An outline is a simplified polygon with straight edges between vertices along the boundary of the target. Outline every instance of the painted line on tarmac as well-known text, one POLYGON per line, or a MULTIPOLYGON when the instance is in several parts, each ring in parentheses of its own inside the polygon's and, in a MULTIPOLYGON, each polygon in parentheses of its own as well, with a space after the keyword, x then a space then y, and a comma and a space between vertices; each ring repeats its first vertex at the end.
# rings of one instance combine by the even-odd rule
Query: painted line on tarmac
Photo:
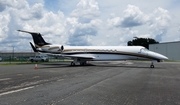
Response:
POLYGON ((21 88, 23 89, 14 90, 2 93, 0 93, 0 97, 1 96, 9 94, 18 92, 30 89, 36 87, 34 86, 30 86, 32 87, 21 88))
POLYGON ((0 79, 0 81, 4 81, 12 79, 10 78, 4 78, 0 79))

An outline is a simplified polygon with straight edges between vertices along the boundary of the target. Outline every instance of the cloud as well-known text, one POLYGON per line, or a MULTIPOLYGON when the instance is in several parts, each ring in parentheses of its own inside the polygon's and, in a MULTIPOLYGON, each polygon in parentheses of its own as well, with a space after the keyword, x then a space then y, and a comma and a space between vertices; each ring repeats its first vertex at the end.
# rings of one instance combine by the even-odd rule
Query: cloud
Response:
POLYGON ((56 14, 52 12, 45 12, 43 16, 39 19, 30 19, 32 20, 25 21, 22 23, 23 29, 24 30, 26 30, 38 32, 42 33, 44 36, 45 40, 51 43, 53 42, 54 43, 65 43, 65 42, 67 38, 65 37, 66 35, 65 33, 64 14, 60 11, 56 14))
POLYGON ((1 21, 0 25, 1 29, 0 27, 0 41, 4 40, 7 35, 6 33, 8 33, 8 25, 7 24, 10 20, 10 16, 8 14, 4 15, 1 15, 0 13, 0 23, 1 21))
POLYGON ((6 4, 5 6, 3 2, 0 2, 0 11, 1 13, 4 9, 5 11, 6 6, 6 4))
POLYGON ((83 18, 89 18, 87 19, 91 18, 89 19, 96 18, 98 15, 99 17, 100 11, 99 10, 98 3, 94 0, 82 0, 77 4, 77 8, 76 9, 72 11, 71 16, 76 17, 80 17, 81 16, 83 18))
POLYGON ((93 36, 97 35, 98 31, 98 27, 101 23, 101 21, 98 17, 100 13, 98 5, 98 3, 93 0, 82 0, 77 4, 77 8, 71 12, 70 17, 67 18, 66 22, 69 28, 69 35, 68 44, 73 45, 91 45, 87 37, 89 36, 93 36))
POLYGON ((12 8, 17 9, 21 9, 25 8, 28 4, 25 0, 0 0, 0 12, 4 11, 7 7, 7 9, 12 8))
POLYGON ((123 27, 121 28, 134 27, 139 26, 145 24, 147 24, 145 23, 149 20, 149 16, 145 15, 139 8, 139 7, 132 5, 128 5, 126 10, 123 11, 123 18, 118 17, 112 18, 114 19, 109 19, 108 21, 110 25, 112 25, 116 27, 123 27))
POLYGON ((28 8, 28 7, 25 9, 21 10, 21 13, 19 14, 21 18, 21 19, 26 20, 37 19, 41 19, 43 16, 43 11, 44 13, 43 9, 43 5, 39 3, 36 3, 35 6, 34 4, 32 8, 28 8))
POLYGON ((8 1, 6 2, 0 2, 2 5, 2 3, 6 4, 6 8, 2 11, 1 10, 0 19, 0 27, 1 25, 0 34, 0 44, 4 44, 7 46, 5 47, 12 46, 12 45, 17 47, 16 50, 18 50, 31 49, 29 45, 29 41, 32 41, 32 39, 30 35, 28 37, 26 33, 17 33, 19 32, 15 31, 19 29, 24 30, 36 32, 39 32, 43 34, 45 34, 45 40, 52 42, 52 39, 54 43, 66 43, 64 42, 68 39, 67 38, 63 36, 65 32, 64 15, 61 11, 58 11, 56 14, 50 11, 46 11, 44 8, 43 4, 39 3, 35 3, 35 4, 31 6, 25 1, 26 2, 21 2, 21 0, 14 0, 12 2, 8 1), (22 5, 22 4, 26 4, 27 5, 22 5), (11 4, 15 3, 14 4, 14 5, 11 4))
MULTIPOLYGON (((160 0, 156 2, 146 1, 135 1, 125 0, 127 1, 117 0, 112 1, 104 0, 74 0, 70 2, 66 0, 57 0, 53 1, 45 0, 0 0, 0 44, 7 46, 17 46, 16 50, 23 50, 27 49, 30 51, 31 48, 28 42, 32 40, 31 36, 24 33, 20 33, 15 30, 19 30, 18 29, 42 33, 46 41, 52 43, 76 45, 126 45, 127 41, 132 40, 133 36, 142 37, 149 37, 154 38, 160 42, 165 41, 171 41, 176 40, 179 35, 177 31, 180 23, 179 21, 180 15, 178 15, 179 8, 177 4, 174 9, 174 2, 170 1, 166 1, 160 0)), ((0 50, 5 48, 1 46, 0 50)))
POLYGON ((164 9, 159 7, 159 8, 155 10, 151 16, 151 20, 149 24, 149 28, 151 32, 151 33, 155 38, 156 40, 161 41, 163 36, 165 36, 167 33, 171 20, 171 16, 170 16, 168 11, 164 9))
MULTIPOLYGON (((115 17, 111 19, 108 19, 108 22, 110 27, 123 28, 132 28, 131 30, 136 27, 139 26, 144 26, 144 25, 148 26, 149 32, 144 34, 140 34, 136 36, 140 36, 144 35, 144 37, 148 35, 151 35, 151 37, 157 39, 155 40, 161 41, 163 36, 165 36, 167 34, 169 23, 170 25, 171 18, 168 11, 164 9, 159 7, 160 8, 155 9, 152 13, 146 14, 145 14, 136 6, 132 5, 128 5, 126 10, 124 10, 123 14, 123 18, 119 17, 115 17)), ((125 33, 128 34, 130 33, 125 33)))

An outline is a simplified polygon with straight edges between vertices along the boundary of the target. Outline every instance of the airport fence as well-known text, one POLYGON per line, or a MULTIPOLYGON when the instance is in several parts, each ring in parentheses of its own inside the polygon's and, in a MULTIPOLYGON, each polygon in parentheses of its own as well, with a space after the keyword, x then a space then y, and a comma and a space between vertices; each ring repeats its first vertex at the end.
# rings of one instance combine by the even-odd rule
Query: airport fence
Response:
MULTIPOLYGON (((2 58, 2 62, 1 60, 0 62, 10 63, 8 64, 15 63, 34 63, 30 61, 29 58, 31 56, 18 56, 14 57, 10 56, 6 56, 4 57, 0 57, 2 58)), ((67 60, 61 57, 48 57, 48 62, 54 62, 67 61, 67 60)))

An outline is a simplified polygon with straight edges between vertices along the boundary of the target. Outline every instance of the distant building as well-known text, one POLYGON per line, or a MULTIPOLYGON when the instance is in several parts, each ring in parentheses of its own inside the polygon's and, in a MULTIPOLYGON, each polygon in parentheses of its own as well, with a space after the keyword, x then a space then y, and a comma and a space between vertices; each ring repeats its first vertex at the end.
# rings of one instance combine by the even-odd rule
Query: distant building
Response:
POLYGON ((35 53, 33 52, 13 52, 15 53, 11 52, 0 52, 0 56, 5 57, 11 57, 9 56, 18 57, 24 57, 35 56, 35 53))
POLYGON ((33 52, 0 52, 0 56, 3 60, 12 59, 26 59, 30 57, 30 56, 34 56, 37 55, 33 52))
POLYGON ((177 42, 170 42, 155 44, 150 44, 149 46, 149 50, 162 54, 168 57, 170 61, 171 60, 180 60, 180 41, 175 41, 177 42))

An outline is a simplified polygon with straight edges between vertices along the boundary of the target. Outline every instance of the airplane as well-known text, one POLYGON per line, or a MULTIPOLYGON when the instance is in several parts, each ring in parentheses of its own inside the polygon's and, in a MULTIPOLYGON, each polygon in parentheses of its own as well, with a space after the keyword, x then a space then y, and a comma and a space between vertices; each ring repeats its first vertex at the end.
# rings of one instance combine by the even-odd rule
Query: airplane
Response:
POLYGON ((81 65, 86 65, 87 63, 87 61, 108 61, 127 60, 152 60, 150 67, 150 68, 154 68, 154 61, 161 62, 168 59, 167 57, 163 55, 149 50, 144 47, 140 46, 66 46, 55 44, 47 43, 43 38, 41 34, 36 32, 30 32, 21 30, 17 30, 17 31, 31 34, 34 42, 35 46, 30 42, 30 44, 31 46, 35 53, 36 52, 45 53, 54 56, 60 56, 65 58, 72 59, 71 66, 73 66, 79 63, 81 65))

